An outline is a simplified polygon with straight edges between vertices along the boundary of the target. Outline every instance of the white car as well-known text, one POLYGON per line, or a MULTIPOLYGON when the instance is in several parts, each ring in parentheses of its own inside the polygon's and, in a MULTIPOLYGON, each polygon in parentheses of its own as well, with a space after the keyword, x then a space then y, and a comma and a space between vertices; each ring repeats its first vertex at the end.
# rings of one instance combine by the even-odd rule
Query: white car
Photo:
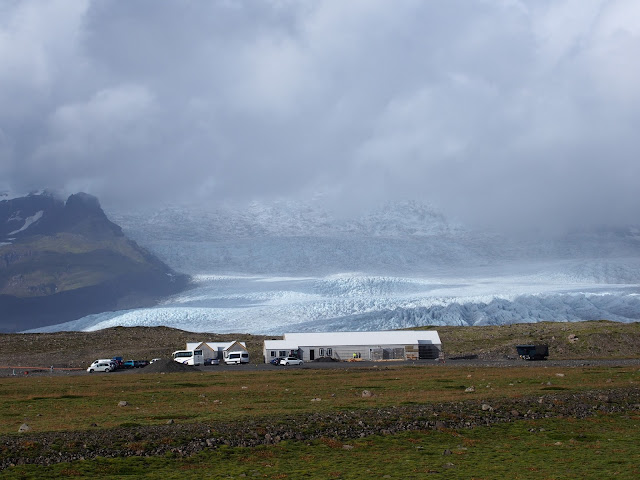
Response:
POLYGON ((234 364, 238 365, 246 363, 249 363, 249 354, 245 352, 233 352, 228 354, 228 356, 224 360, 226 364, 230 365, 234 364))
POLYGON ((112 361, 106 360, 96 360, 87 368, 87 372, 91 373, 96 372, 109 372, 115 369, 112 361))
POLYGON ((286 365, 284 366, 293 365, 303 365, 303 361, 300 359, 296 357, 288 356, 289 357, 285 357, 280 360, 280 365, 286 365))

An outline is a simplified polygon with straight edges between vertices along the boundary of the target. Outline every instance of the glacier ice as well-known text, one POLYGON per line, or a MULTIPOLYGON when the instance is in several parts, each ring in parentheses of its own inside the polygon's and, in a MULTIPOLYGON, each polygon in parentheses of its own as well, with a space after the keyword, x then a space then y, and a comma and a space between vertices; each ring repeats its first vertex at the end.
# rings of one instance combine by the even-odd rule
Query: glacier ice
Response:
POLYGON ((510 240, 495 234, 469 231, 421 205, 412 202, 386 207, 357 219, 339 220, 314 205, 288 204, 262 205, 255 203, 245 210, 221 209, 210 211, 194 208, 171 207, 150 213, 134 212, 108 214, 130 237, 156 254, 176 270, 191 274, 194 280, 194 287, 152 308, 100 313, 70 322, 43 328, 36 331, 95 330, 115 326, 162 325, 196 332, 247 333, 279 335, 286 331, 374 330, 433 325, 482 325, 548 321, 579 321, 605 319, 623 322, 640 321, 640 240, 637 230, 571 233, 561 238, 510 240))
POLYGON ((426 325, 481 325, 547 321, 574 321, 606 319, 627 322, 640 320, 640 285, 616 285, 544 283, 538 277, 536 283, 517 277, 484 278, 479 280, 457 279, 431 281, 421 278, 376 277, 359 274, 344 274, 321 278, 302 278, 206 276, 196 278, 196 287, 182 294, 173 297, 157 307, 96 314, 72 322, 41 328, 36 331, 83 330, 90 331, 116 326, 167 326, 195 332, 246 333, 279 335, 287 331, 349 331, 405 328, 426 325))

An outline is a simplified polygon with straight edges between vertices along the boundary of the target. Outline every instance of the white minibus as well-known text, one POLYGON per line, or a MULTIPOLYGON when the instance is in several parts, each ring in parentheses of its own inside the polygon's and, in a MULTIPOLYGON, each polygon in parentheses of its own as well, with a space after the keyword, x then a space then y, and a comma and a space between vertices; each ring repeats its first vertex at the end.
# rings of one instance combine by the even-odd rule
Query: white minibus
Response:
POLYGON ((195 366, 204 364, 203 357, 203 352, 200 348, 199 350, 182 350, 173 352, 172 356, 174 361, 187 365, 193 365, 195 366))

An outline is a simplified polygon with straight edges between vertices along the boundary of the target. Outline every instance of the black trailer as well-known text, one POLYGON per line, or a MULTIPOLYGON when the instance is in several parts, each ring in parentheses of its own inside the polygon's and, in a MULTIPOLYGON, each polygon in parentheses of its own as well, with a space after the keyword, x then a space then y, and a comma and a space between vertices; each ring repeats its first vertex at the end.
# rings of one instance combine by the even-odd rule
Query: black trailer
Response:
POLYGON ((532 345, 517 345, 516 347, 519 357, 525 360, 545 360, 549 354, 548 349, 548 345, 544 344, 536 345, 530 344, 532 345))

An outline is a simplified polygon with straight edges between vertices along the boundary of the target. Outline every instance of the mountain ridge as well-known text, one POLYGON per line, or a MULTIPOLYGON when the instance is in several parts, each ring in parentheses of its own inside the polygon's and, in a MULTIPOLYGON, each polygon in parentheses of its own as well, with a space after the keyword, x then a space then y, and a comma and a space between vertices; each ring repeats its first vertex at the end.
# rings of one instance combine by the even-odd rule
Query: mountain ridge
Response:
POLYGON ((182 290, 187 286, 188 277, 178 274, 149 252, 125 236, 120 227, 108 219, 96 197, 83 193, 72 194, 65 202, 48 192, 0 201, 0 313, 0 330, 15 330, 71 321, 89 314, 119 309, 154 305, 162 297, 182 290))

